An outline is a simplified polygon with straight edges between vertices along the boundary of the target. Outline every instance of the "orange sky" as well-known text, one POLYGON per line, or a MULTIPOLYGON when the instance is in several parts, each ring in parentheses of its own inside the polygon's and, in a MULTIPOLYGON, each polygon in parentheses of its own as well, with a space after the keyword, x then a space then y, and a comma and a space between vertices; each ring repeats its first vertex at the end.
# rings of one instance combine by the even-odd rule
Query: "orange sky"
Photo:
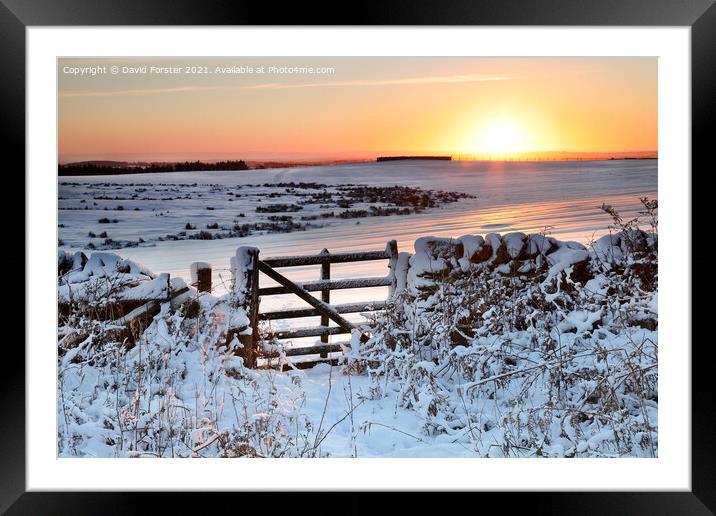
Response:
POLYGON ((438 154, 500 158, 524 152, 556 151, 613 153, 657 150, 657 59, 651 58, 351 58, 341 57, 297 58, 170 58, 58 59, 59 109, 59 162, 102 159, 115 160, 309 159, 366 158, 395 153, 438 154), (333 73, 286 73, 271 67, 333 68, 333 73), (252 66, 252 73, 221 73, 216 67, 252 66), (150 66, 181 68, 183 73, 151 73, 150 66), (207 67, 210 73, 190 74, 183 72, 183 66, 207 67), (103 67, 94 75, 71 73, 93 65, 103 67), (122 67, 146 66, 147 72, 131 73, 122 67), (119 74, 112 74, 112 66, 118 67, 119 74))

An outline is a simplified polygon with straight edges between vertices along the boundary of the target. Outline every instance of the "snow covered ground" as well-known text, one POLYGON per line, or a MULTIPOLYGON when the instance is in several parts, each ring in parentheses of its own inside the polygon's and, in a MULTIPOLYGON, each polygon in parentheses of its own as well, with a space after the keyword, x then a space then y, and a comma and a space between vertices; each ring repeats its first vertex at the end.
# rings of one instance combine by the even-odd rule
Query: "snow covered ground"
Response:
MULTIPOLYGON (((59 236, 68 250, 82 249, 89 241, 88 232, 100 233, 106 230, 111 238, 136 240, 181 231, 188 221, 199 229, 214 222, 228 223, 240 212, 250 217, 257 203, 282 202, 281 198, 262 200, 257 197, 237 198, 229 202, 225 191, 211 193, 211 186, 181 188, 177 185, 218 185, 225 188, 249 184, 297 182, 315 182, 333 185, 364 184, 375 186, 407 185, 425 189, 440 189, 467 193, 476 196, 416 215, 330 220, 322 228, 283 234, 255 234, 244 238, 158 242, 156 246, 123 249, 122 256, 139 261, 154 271, 166 272, 188 279, 190 264, 196 260, 211 263, 215 270, 228 270, 229 259, 239 245, 257 246, 264 256, 314 254, 325 248, 334 251, 383 249, 387 240, 396 239, 400 250, 409 250, 416 238, 429 235, 457 238, 462 235, 513 231, 538 232, 548 225, 556 238, 586 242, 594 235, 600 236, 606 232, 606 219, 599 208, 604 201, 610 203, 627 216, 639 209, 638 196, 657 197, 657 160, 616 160, 610 161, 525 162, 486 162, 466 161, 361 163, 349 165, 225 172, 202 172, 86 177, 63 177, 59 179, 59 236), (71 188, 68 183, 95 185, 108 182, 122 184, 150 183, 168 191, 161 196, 175 198, 191 192, 194 198, 185 202, 99 200, 97 209, 66 211, 65 207, 81 208, 90 201, 86 188, 71 188), (97 224, 102 217, 122 219, 116 224, 97 224), (104 205, 113 208, 122 204, 124 211, 103 211, 104 205)), ((125 186, 105 193, 107 197, 124 197, 138 187, 125 186)), ((374 265, 373 271, 385 271, 383 263, 374 265)))
MULTIPOLYGON (((454 238, 480 234, 493 243, 489 258, 469 259, 484 245, 477 236, 461 240, 465 258, 417 257, 407 283, 416 287, 406 308, 377 323, 373 340, 353 357, 346 367, 319 366, 305 371, 247 371, 230 350, 219 347, 227 321, 240 316, 227 307, 223 287, 203 299, 199 318, 164 308, 135 348, 101 344, 106 326, 80 318, 79 327, 61 327, 61 333, 90 331, 90 336, 70 349, 59 349, 58 452, 60 456, 135 456, 506 457, 645 457, 657 455, 657 289, 647 273, 654 274, 655 240, 637 257, 624 239, 603 238, 594 251, 568 241, 517 264, 526 276, 515 279, 496 253, 503 240, 487 233, 538 233, 549 225, 554 237, 586 243, 609 232, 610 219, 599 207, 609 202, 627 218, 643 209, 639 196, 657 197, 657 161, 629 161, 551 163, 403 162, 240 172, 214 172, 60 179, 60 206, 80 202, 88 184, 121 183, 117 196, 143 182, 182 192, 179 184, 233 185, 309 181, 331 184, 403 185, 462 192, 477 196, 412 215, 333 220, 323 227, 297 232, 211 240, 182 240, 114 251, 154 271, 189 280, 189 263, 201 261, 213 264, 216 285, 229 285, 229 260, 241 244, 259 247, 263 256, 313 254, 325 247, 333 251, 382 249, 388 239, 397 239, 401 251, 422 253, 428 241, 414 241, 428 235, 454 238), (590 280, 575 284, 570 276, 591 251, 590 280), (531 276, 541 264, 547 267, 534 284, 531 276), (466 341, 454 348, 457 330, 466 341), (468 329, 453 324, 468 317, 468 329), (80 189, 62 183, 84 183, 80 189)), ((91 230, 98 216, 118 217, 135 210, 99 210, 60 210, 59 237, 75 244, 63 246, 68 252, 79 248, 79 236, 91 230)), ((124 239, 165 232, 167 220, 141 209, 121 223, 124 239)), ((180 223, 189 217, 208 225, 223 215, 196 200, 169 216, 180 223)), ((368 262, 348 267, 336 266, 332 278, 384 275, 386 262, 368 262)), ((385 288, 345 292, 333 302, 386 298, 385 288)), ((541 240, 512 234, 503 241, 508 255, 522 246, 541 240)), ((304 267, 288 275, 297 280, 317 280, 316 267, 304 267)), ((298 306, 277 295, 275 306, 298 306)), ((241 210, 241 197, 231 207, 241 210)))
MULTIPOLYGON (((147 240, 147 246, 124 248, 119 253, 156 271, 166 272, 189 281, 191 262, 202 261, 212 264, 215 292, 225 292, 229 279, 229 261, 238 246, 247 245, 260 248, 262 257, 319 253, 324 247, 334 252, 357 250, 383 250, 388 240, 396 239, 400 250, 411 250, 414 240, 427 235, 455 238, 468 234, 505 233, 513 231, 540 232, 547 226, 553 237, 585 243, 607 232, 608 219, 599 207, 607 201, 626 216, 633 216, 640 209, 639 196, 657 197, 657 160, 615 160, 550 162, 404 161, 245 171, 173 173, 86 177, 63 177, 59 179, 58 235, 67 251, 85 249, 90 231, 99 236, 103 231, 116 240, 147 240), (281 198, 265 199, 274 189, 255 187, 233 190, 244 185, 278 184, 288 182, 313 182, 332 185, 363 184, 374 186, 405 185, 425 189, 457 191, 476 196, 411 215, 308 221, 324 227, 288 233, 255 233, 245 238, 152 242, 152 237, 181 232, 188 221, 199 230, 212 223, 229 224, 239 212, 246 215, 240 222, 254 222, 256 205, 286 202, 281 198), (168 198, 172 201, 146 200, 98 200, 95 208, 91 200, 103 183, 126 186, 101 187, 102 196, 128 198, 138 187, 155 193, 141 192, 141 197, 168 198), (245 195, 229 202, 229 191, 245 195), (96 221, 105 217, 118 223, 100 224, 96 221), (175 200, 189 193, 193 199, 175 200), (121 204, 123 211, 112 210, 121 204)), ((331 272, 334 279, 385 275, 387 261, 334 265, 331 272)), ((333 301, 339 303, 385 299, 387 288, 335 291, 333 301)), ((300 307, 306 304, 292 296, 276 296, 262 301, 262 308, 300 307)), ((315 267, 285 269, 286 276, 299 282, 316 280, 320 271, 315 267)), ((298 213, 275 214, 300 216, 328 211, 312 204, 298 213)), ((261 285, 272 284, 264 277, 261 285)))
MULTIPOLYGON (((59 290, 72 286, 77 305, 61 323, 58 365, 58 443, 60 456, 158 457, 456 457, 655 457, 658 453, 658 366, 656 233, 629 232, 603 236, 590 251, 577 242, 562 242, 539 234, 471 235, 458 240, 422 238, 414 243, 415 252, 397 273, 401 278, 388 310, 374 321, 364 344, 355 331, 339 366, 319 365, 308 371, 250 370, 243 366, 238 339, 227 344, 228 329, 250 325, 245 313, 242 289, 221 298, 186 293, 185 302, 195 297, 199 307, 166 303, 130 348, 117 338, 117 322, 97 320, 93 314, 109 299, 125 300, 122 292, 149 291, 167 283, 166 274, 156 277, 133 262, 123 261, 106 252, 92 254, 80 272, 70 272, 59 290), (113 288, 112 296, 95 287, 98 298, 87 297, 84 285, 113 288), (145 282, 126 288, 129 280, 145 282)), ((59 255, 64 268, 72 264, 69 255, 59 255)), ((260 349, 281 349, 267 341, 260 349)), ((237 271, 246 262, 237 253, 237 271)))

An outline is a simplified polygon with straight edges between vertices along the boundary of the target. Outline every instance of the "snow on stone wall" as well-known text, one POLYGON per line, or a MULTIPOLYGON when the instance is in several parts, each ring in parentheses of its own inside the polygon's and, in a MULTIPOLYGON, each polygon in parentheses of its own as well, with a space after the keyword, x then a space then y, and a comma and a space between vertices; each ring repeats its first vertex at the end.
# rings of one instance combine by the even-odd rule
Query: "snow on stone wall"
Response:
POLYGON ((612 266, 621 264, 627 254, 625 235, 619 234, 608 235, 597 240, 591 250, 575 241, 562 241, 540 234, 529 234, 514 232, 505 234, 489 233, 485 235, 467 235, 454 239, 427 236, 415 240, 415 254, 402 253, 403 266, 396 268, 398 291, 405 287, 413 294, 432 290, 455 270, 468 271, 492 271, 503 274, 527 274, 545 271, 549 279, 562 271, 569 270, 576 281, 585 282, 592 278, 589 273, 589 261, 595 259, 612 266))
POLYGON ((79 251, 73 254, 60 250, 58 254, 58 303, 68 303, 79 301, 99 302, 111 300, 120 301, 136 301, 160 299, 168 299, 170 292, 180 290, 187 286, 181 278, 169 278, 169 274, 165 273, 156 275, 143 265, 110 252, 94 252, 88 256, 79 251))

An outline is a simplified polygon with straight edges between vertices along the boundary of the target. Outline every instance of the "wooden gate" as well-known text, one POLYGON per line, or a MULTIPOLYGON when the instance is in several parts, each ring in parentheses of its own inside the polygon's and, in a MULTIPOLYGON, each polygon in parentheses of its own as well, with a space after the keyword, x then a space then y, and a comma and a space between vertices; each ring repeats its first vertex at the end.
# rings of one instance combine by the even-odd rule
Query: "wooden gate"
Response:
MULTIPOLYGON (((245 258, 245 265, 242 271, 245 288, 243 299, 252 330, 250 335, 238 335, 244 348, 242 353, 247 366, 256 367, 257 359, 275 357, 278 353, 260 350, 259 322, 321 316, 320 326, 276 332, 271 337, 281 340, 320 336, 320 344, 290 348, 285 351, 287 357, 318 355, 323 359, 327 359, 329 353, 341 351, 341 344, 329 344, 329 335, 350 334, 357 327, 340 314, 383 310, 387 304, 385 300, 343 304, 330 304, 332 290, 389 286, 390 296, 395 291, 396 285, 395 269, 398 258, 397 242, 391 239, 383 251, 330 253, 327 249, 316 255, 266 258, 260 259, 258 248, 240 248, 237 253, 245 258), (388 268, 392 273, 382 277, 374 277, 331 280, 331 264, 378 260, 389 259, 388 268), (309 304, 310 308, 303 308, 263 312, 258 309, 262 297, 292 293, 309 304), (275 269, 310 265, 321 265, 319 281, 304 283, 295 283, 275 269), (260 282, 260 273, 275 281, 279 286, 261 287, 260 282), (321 292, 320 300, 310 292, 321 292), (329 326, 331 320, 337 326, 329 326)), ((312 361, 299 363, 304 367, 316 363, 312 361)), ((365 340, 367 336, 362 334, 361 339, 365 340)))

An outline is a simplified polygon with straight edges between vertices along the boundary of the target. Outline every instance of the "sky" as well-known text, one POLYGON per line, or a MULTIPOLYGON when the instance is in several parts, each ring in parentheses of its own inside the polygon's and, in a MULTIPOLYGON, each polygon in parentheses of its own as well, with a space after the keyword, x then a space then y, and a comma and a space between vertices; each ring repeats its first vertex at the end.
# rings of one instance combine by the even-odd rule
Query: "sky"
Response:
POLYGON ((657 58, 298 57, 162 58, 58 59, 58 147, 60 163, 87 160, 156 161, 245 159, 250 160, 308 160, 371 159, 381 155, 410 154, 435 154, 493 159, 540 153, 620 153, 657 151, 657 58))

